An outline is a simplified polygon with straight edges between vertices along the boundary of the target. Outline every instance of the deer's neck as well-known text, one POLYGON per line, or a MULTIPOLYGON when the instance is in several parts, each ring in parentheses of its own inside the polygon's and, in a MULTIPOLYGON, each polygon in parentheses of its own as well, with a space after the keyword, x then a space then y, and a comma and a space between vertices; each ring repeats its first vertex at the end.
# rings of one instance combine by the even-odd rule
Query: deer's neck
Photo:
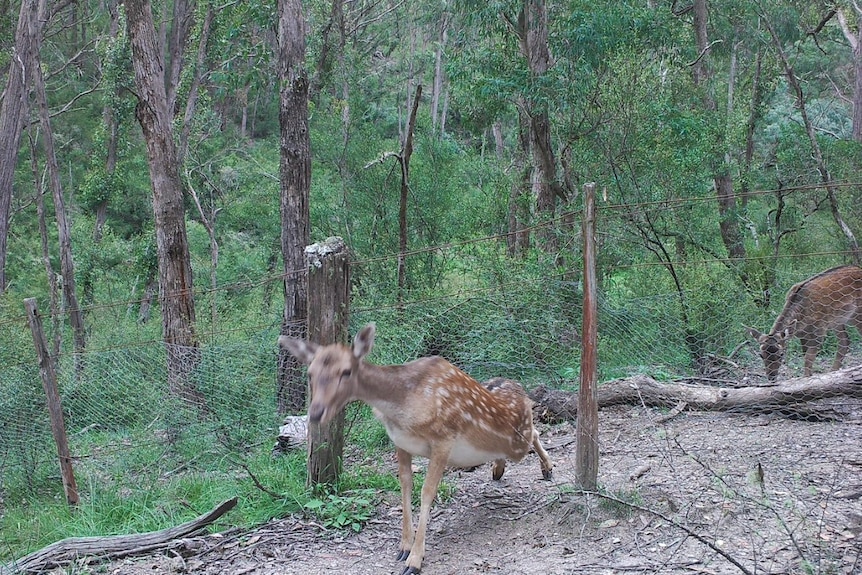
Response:
POLYGON ((415 381, 409 381, 409 369, 414 362, 403 365, 377 365, 363 362, 359 368, 359 384, 356 390, 356 399, 363 401, 382 412, 387 413, 391 411, 391 406, 403 404, 412 388, 415 387, 415 381))
POLYGON ((795 292, 788 297, 784 307, 781 312, 776 318, 771 330, 771 334, 775 334, 783 330, 791 324, 794 320, 799 318, 799 311, 802 304, 800 300, 802 298, 795 292))

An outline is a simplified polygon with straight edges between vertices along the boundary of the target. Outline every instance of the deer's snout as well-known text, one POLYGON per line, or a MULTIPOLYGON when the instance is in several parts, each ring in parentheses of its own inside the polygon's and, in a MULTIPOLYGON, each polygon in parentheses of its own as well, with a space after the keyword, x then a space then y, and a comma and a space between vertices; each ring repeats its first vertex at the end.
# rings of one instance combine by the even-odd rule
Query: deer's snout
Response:
POLYGON ((326 410, 325 405, 316 404, 312 403, 309 408, 308 417, 311 423, 320 423, 323 417, 326 410))

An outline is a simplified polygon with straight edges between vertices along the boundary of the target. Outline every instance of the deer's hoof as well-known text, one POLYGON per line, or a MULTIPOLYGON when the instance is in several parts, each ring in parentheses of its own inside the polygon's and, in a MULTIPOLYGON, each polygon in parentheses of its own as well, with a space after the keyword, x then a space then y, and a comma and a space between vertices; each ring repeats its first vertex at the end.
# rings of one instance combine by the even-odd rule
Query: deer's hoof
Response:
POLYGON ((542 470, 543 479, 546 480, 551 480, 553 476, 553 474, 552 470, 542 470))
POLYGON ((398 561, 402 561, 406 560, 409 556, 410 552, 410 550, 399 550, 399 552, 396 559, 398 561))
POLYGON ((401 574, 402 575, 418 575, 422 569, 414 567, 411 567, 407 566, 409 567, 405 567, 401 574))

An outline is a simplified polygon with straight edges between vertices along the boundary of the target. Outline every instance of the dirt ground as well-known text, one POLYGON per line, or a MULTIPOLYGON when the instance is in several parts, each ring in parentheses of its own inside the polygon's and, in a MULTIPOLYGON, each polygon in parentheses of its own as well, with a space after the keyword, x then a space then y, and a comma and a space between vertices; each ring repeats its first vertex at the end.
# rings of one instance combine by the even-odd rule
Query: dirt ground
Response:
MULTIPOLYGON (((489 467, 470 472, 451 470, 443 480, 452 488, 452 496, 436 506, 429 529, 423 575, 504 574, 756 574, 862 574, 862 402, 835 400, 819 406, 833 410, 836 421, 809 422, 784 416, 686 412, 671 417, 665 412, 636 406, 600 410, 600 485, 602 493, 636 506, 578 492, 574 486, 575 428, 570 424, 540 427, 555 465, 553 481, 543 481, 535 454, 508 468, 501 482, 491 481, 489 467)), ((395 560, 400 534, 400 508, 394 496, 379 507, 377 514, 359 534, 339 534, 298 519, 275 520, 252 531, 237 531, 190 539, 165 553, 88 567, 94 572, 127 575, 182 573, 204 574, 311 575, 342 572, 357 575, 400 574, 404 564, 395 560)), ((394 460, 383 463, 395 471, 394 460)))

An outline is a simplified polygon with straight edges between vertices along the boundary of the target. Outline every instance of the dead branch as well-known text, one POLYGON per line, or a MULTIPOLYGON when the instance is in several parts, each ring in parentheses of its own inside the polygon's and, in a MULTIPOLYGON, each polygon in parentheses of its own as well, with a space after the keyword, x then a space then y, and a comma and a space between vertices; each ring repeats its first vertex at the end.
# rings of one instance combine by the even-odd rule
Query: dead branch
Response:
POLYGON ((637 504, 622 500, 618 498, 607 494, 591 491, 580 491, 579 493, 585 495, 593 495, 642 512, 650 514, 681 530, 701 543, 707 546, 713 551, 735 566, 743 573, 747 575, 755 575, 731 555, 710 541, 688 527, 678 522, 658 511, 637 504))
POLYGON ((0 568, 0 575, 10 575, 22 573, 39 573, 68 564, 83 556, 94 556, 101 560, 112 559, 136 553, 147 553, 167 546, 173 540, 196 533, 212 523, 235 506, 238 501, 235 497, 222 503, 209 512, 178 526, 141 534, 94 537, 74 537, 61 540, 0 568))
MULTIPOLYGON (((598 387, 598 405, 602 407, 625 404, 672 408, 685 403, 689 409, 708 411, 724 411, 737 410, 751 412, 771 412, 810 401, 841 396, 862 398, 862 365, 832 372, 782 381, 776 385, 727 388, 672 382, 660 382, 648 376, 640 375, 606 382, 598 387)), ((577 392, 550 389, 540 385, 529 394, 537 404, 537 417, 544 421, 574 421, 577 416, 577 392)))

